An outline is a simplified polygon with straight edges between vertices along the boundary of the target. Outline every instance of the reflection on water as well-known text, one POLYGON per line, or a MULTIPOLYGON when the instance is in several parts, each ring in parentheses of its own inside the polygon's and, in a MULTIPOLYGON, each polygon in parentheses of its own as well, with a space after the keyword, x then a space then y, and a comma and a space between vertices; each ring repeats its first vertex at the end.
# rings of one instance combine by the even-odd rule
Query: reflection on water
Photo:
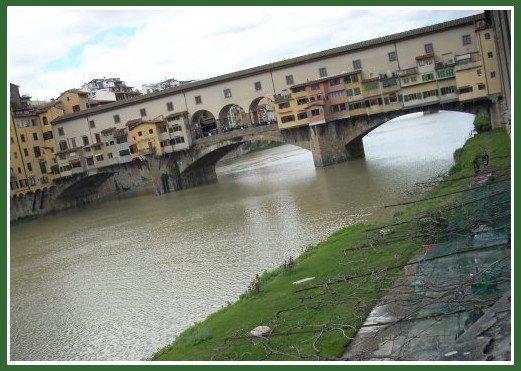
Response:
POLYGON ((10 340, 12 360, 140 360, 170 342, 186 327, 237 298, 247 287, 256 273, 276 267, 286 258, 297 255, 309 245, 318 242, 337 229, 361 221, 374 221, 387 215, 382 206, 405 198, 407 189, 417 182, 447 171, 451 164, 453 151, 461 146, 470 133, 472 120, 470 114, 444 113, 393 122, 381 126, 364 139, 366 158, 324 168, 315 168, 310 151, 286 145, 247 155, 221 164, 218 168, 219 183, 156 197, 147 190, 136 191, 107 202, 51 216, 16 226, 10 229, 10 282, 11 297, 10 340))

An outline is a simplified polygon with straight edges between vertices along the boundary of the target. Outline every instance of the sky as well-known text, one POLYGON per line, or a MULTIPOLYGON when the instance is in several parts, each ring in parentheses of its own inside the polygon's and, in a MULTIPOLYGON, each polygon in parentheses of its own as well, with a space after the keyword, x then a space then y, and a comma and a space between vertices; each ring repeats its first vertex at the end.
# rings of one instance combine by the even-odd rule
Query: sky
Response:
POLYGON ((172 78, 179 80, 201 80, 262 65, 442 22, 483 12, 483 8, 469 7, 420 8, 406 7, 368 7, 364 8, 323 6, 249 7, 227 6, 159 7, 64 7, 8 6, 7 11, 7 60, 9 81, 20 86, 20 92, 31 96, 33 100, 49 100, 72 88, 78 88, 95 78, 116 77, 138 90, 145 84, 156 83, 172 78))

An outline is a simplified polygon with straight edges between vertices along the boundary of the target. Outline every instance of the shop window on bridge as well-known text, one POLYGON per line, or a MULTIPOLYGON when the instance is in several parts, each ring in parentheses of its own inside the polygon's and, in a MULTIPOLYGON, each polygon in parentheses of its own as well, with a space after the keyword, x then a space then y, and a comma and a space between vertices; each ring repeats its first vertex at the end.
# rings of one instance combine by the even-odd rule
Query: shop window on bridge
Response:
POLYGON ((447 87, 442 87, 440 90, 441 95, 445 95, 455 93, 456 89, 455 90, 455 86, 449 86, 447 87))
POLYGON ((298 99, 297 101, 297 105, 301 105, 305 104, 309 102, 309 100, 306 96, 305 98, 298 99))
POLYGON ((119 152, 119 156, 121 157, 130 155, 130 149, 123 149, 125 150, 120 150, 119 152))
POLYGON ((423 94, 423 98, 434 97, 438 95, 438 93, 437 89, 433 89, 435 90, 424 91, 423 94))
POLYGON ((284 116, 281 118, 281 122, 283 123, 287 123, 290 122, 295 121, 295 116, 293 115, 287 115, 289 116, 284 116))
POLYGON ((320 89, 320 85, 318 84, 312 84, 311 86, 311 90, 314 91, 318 90, 320 89))
POLYGON ((306 112, 301 112, 303 113, 299 113, 297 116, 297 119, 300 120, 307 119, 308 117, 308 113, 306 112))
POLYGON ((314 109, 310 111, 310 115, 311 117, 321 115, 322 113, 320 109, 314 109))

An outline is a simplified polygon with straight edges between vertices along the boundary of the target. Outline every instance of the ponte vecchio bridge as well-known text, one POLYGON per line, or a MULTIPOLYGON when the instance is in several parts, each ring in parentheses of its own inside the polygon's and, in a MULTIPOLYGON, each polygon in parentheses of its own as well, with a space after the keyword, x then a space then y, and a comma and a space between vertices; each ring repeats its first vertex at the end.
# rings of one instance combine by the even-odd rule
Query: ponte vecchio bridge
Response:
MULTIPOLYGON (((215 165, 218 160, 244 142, 259 141, 274 141, 296 145, 312 151, 315 166, 326 166, 364 155, 362 137, 387 121, 405 114, 424 111, 455 110, 488 116, 495 122, 501 122, 500 112, 503 96, 495 33, 485 16, 481 14, 252 68, 100 106, 60 117, 52 122, 54 137, 58 143, 58 162, 63 178, 83 174, 79 182, 100 173, 118 173, 117 166, 133 164, 145 164, 156 185, 157 194, 216 181, 215 165)), ((81 183, 75 185, 77 191, 81 193, 81 183)))

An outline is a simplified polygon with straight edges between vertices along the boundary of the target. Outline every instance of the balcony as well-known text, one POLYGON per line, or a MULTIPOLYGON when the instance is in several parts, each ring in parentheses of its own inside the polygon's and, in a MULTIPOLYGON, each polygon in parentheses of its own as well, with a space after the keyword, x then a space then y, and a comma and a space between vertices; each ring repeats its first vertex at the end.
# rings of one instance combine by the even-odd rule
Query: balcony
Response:
POLYGON ((417 67, 413 67, 411 68, 404 69, 402 70, 398 70, 396 71, 396 75, 399 77, 401 77, 418 73, 418 69, 417 67))
POLYGON ((275 103, 279 103, 287 101, 291 99, 291 94, 289 93, 284 93, 282 94, 276 94, 272 97, 274 97, 274 101, 275 103))

